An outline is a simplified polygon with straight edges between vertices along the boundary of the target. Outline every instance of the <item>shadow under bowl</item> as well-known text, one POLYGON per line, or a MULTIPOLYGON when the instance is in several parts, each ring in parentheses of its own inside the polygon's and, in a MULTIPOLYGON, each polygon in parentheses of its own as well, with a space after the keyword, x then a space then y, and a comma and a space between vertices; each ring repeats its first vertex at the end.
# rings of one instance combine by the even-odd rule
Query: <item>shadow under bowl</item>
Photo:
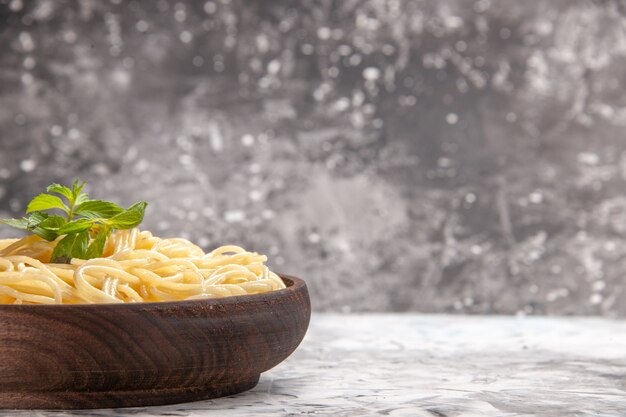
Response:
POLYGON ((52 305, 0 305, 0 409, 76 409, 145 406, 194 401, 230 395, 254 388, 261 373, 279 364, 293 352, 303 339, 309 324, 311 307, 306 284, 299 278, 280 275, 288 288, 267 293, 214 299, 171 302, 112 304, 52 305))

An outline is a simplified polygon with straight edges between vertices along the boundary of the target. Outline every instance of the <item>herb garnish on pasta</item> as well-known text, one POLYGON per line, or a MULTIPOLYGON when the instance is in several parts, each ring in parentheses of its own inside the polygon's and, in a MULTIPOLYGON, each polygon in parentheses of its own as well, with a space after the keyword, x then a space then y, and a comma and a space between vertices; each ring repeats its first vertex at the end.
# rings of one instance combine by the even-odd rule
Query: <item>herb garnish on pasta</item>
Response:
POLYGON ((0 304, 71 304, 175 301, 233 296, 269 292, 286 287, 280 277, 266 266, 266 256, 232 245, 221 246, 207 253, 201 248, 184 238, 160 238, 145 230, 136 228, 142 222, 147 203, 142 201, 125 209, 114 203, 101 200, 91 200, 83 190, 85 184, 75 181, 71 187, 55 184, 50 185, 44 193, 37 196, 28 204, 25 218, 0 220, 1 224, 15 227, 32 233, 21 239, 0 239, 0 304))
POLYGON ((51 258, 51 262, 69 263, 72 258, 87 259, 102 257, 106 240, 113 230, 123 230, 135 228, 142 222, 147 203, 142 201, 132 205, 128 209, 124 209, 116 204, 111 202, 99 200, 90 200, 88 194, 82 191, 86 183, 75 181, 71 188, 57 184, 53 184, 47 187, 46 192, 34 197, 28 205, 26 211, 30 216, 19 219, 0 219, 0 223, 32 232, 48 241, 53 241, 62 235, 66 235, 56 245, 51 258), (64 216, 53 213, 62 212, 64 216), (89 243, 90 238, 94 239, 89 243))

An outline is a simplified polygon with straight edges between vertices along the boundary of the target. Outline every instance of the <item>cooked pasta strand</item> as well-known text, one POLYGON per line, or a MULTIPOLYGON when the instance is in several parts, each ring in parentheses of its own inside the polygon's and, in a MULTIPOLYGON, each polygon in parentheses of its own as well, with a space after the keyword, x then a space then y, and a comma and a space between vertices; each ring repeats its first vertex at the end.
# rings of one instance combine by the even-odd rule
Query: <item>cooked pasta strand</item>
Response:
POLYGON ((267 257, 232 245, 219 247, 207 253, 188 240, 178 238, 162 239, 152 235, 149 231, 131 230, 115 231, 106 242, 104 257, 89 260, 75 259, 69 264, 48 263, 57 241, 49 242, 33 235, 20 239, 10 239, 0 240, 0 303, 26 304, 93 303, 109 303, 171 301, 225 297, 274 291, 285 287, 283 281, 265 265, 267 257))

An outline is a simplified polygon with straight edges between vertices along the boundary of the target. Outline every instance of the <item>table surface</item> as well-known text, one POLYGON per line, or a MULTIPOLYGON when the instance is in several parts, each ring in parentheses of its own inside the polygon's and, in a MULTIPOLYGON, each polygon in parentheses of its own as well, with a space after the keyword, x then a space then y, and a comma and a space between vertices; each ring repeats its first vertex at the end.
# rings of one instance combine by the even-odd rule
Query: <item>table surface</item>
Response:
POLYGON ((362 416, 373 415, 406 416, 613 416, 626 415, 626 321, 594 318, 564 318, 457 316, 402 314, 370 315, 323 315, 313 315, 309 331, 301 346, 288 360, 262 376, 258 386, 251 391, 225 398, 177 405, 113 410, 0 412, 0 416, 139 416, 279 416, 302 415, 362 416))

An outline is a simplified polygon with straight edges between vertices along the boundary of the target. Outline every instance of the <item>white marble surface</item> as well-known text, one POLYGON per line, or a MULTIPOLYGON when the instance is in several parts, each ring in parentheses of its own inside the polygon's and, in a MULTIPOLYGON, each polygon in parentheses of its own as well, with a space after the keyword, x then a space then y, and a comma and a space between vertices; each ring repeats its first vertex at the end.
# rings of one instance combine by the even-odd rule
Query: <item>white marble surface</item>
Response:
POLYGON ((262 376, 259 385, 251 391, 227 398, 169 406, 128 409, 63 412, 2 412, 0 416, 138 416, 280 416, 303 415, 361 416, 374 415, 407 416, 626 416, 626 321, 589 318, 538 318, 406 315, 389 315, 315 315, 305 341, 287 361, 262 376))

